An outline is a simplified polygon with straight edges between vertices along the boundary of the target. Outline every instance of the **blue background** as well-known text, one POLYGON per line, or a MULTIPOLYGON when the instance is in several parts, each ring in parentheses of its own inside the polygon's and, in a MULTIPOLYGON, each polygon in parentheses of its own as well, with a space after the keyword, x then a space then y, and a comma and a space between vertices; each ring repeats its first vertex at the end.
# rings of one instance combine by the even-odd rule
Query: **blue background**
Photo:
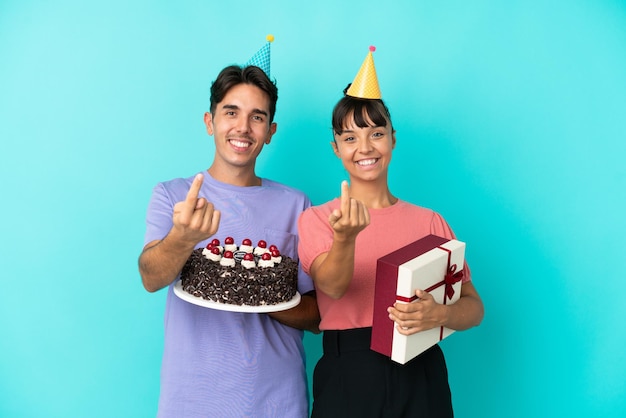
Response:
MULTIPOLYGON (((398 140, 391 169, 391 189, 399 197, 442 213, 468 247, 467 256, 487 311, 481 327, 453 335, 442 343, 448 362, 455 409, 458 417, 626 416, 626 340, 624 286, 626 179, 626 2, 617 0, 523 1, 426 1, 298 2, 120 1, 109 2, 0 0, 0 176, 3 194, 0 224, 0 417, 148 417, 156 415, 165 293, 149 294, 141 286, 136 259, 142 247, 146 206, 154 183, 207 169, 213 154, 212 139, 206 135, 201 118, 208 108, 209 85, 223 65, 245 62, 273 33, 272 74, 279 84, 278 133, 259 159, 258 173, 305 190, 317 204, 336 196, 345 173, 330 150, 330 112, 346 84, 351 81, 372 43, 382 94, 391 109, 398 140)), ((306 335, 309 371, 320 354, 319 336, 306 335)))

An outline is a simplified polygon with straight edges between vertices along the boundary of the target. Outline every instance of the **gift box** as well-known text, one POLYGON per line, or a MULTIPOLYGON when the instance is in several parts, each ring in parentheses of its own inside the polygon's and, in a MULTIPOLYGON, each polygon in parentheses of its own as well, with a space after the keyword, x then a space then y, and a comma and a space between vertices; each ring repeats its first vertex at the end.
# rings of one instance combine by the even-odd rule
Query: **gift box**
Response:
POLYGON ((409 303, 416 301, 415 290, 419 288, 431 294, 436 302, 442 304, 452 304, 459 300, 463 275, 465 243, 433 235, 428 235, 377 260, 371 349, 388 356, 394 361, 402 365, 453 333, 454 331, 445 327, 439 327, 406 336, 399 333, 394 322, 389 319, 387 308, 393 306, 394 302, 409 303))

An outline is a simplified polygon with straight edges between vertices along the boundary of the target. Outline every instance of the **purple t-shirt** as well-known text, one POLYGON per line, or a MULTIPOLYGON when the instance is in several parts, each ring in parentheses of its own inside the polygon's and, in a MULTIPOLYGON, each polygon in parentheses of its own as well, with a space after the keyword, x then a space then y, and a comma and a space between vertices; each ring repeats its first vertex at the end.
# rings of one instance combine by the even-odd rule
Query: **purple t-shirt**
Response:
MULTIPOLYGON (((308 413, 307 381, 304 360, 303 331, 283 325, 265 314, 227 312, 194 305, 176 297, 171 284, 167 289, 167 297, 164 322, 165 340, 161 374, 161 387, 158 417, 205 417, 209 416, 258 417, 306 417, 308 413)), ((239 244, 245 238, 250 238, 254 245, 261 239, 278 247, 282 253, 297 260, 297 220, 302 211, 310 206, 310 200, 300 191, 266 179, 257 187, 240 187, 218 182, 204 171, 204 182, 199 194, 221 211, 220 225, 215 237, 223 241, 229 235, 239 244)), ((173 207, 177 202, 184 200, 194 177, 156 184, 148 207, 145 243, 164 238, 171 228, 173 207)), ((312 281, 301 269, 297 288, 302 295, 314 289, 312 281)), ((198 243, 197 247, 204 247, 208 241, 198 243)))

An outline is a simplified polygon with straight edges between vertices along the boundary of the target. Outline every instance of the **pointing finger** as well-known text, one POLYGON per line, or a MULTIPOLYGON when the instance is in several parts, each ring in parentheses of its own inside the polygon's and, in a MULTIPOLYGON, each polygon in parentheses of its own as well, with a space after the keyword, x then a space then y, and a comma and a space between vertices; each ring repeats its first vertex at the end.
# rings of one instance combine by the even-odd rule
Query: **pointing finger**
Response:
POLYGON ((194 179, 188 191, 184 201, 178 202, 175 206, 178 210, 178 217, 183 224, 190 222, 194 213, 194 211, 202 209, 205 205, 205 199, 198 199, 198 195, 203 181, 203 175, 199 173, 194 179))
POLYGON ((195 177, 190 187, 185 200, 191 208, 195 208, 196 206, 198 195, 203 182, 203 175, 199 173, 195 177))

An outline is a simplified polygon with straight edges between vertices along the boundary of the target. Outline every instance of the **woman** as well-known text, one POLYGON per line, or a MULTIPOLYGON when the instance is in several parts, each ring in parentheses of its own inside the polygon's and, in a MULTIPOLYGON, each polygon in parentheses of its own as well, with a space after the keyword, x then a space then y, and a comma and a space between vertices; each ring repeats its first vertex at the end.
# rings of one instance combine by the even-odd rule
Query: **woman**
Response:
MULTIPOLYGON (((314 279, 321 316, 320 329, 324 331, 324 354, 316 366, 313 379, 313 417, 453 417, 446 365, 441 349, 437 344, 403 366, 370 349, 376 263, 378 258, 432 233, 453 240, 454 234, 444 219, 437 213, 401 200, 391 193, 388 184, 388 170, 396 140, 388 108, 380 98, 375 71, 363 71, 367 65, 373 70, 371 51, 359 73, 335 107, 332 118, 334 141, 330 144, 349 175, 349 184, 344 181, 341 186, 341 197, 308 209, 299 218, 299 255, 303 268, 314 279)), ((406 304, 396 304, 388 309, 390 320, 395 322, 399 332, 406 335, 441 326, 457 330, 463 330, 479 324, 483 316, 483 305, 467 271, 462 283, 460 299, 453 305, 438 304, 429 293, 416 290, 417 301, 406 304)))

